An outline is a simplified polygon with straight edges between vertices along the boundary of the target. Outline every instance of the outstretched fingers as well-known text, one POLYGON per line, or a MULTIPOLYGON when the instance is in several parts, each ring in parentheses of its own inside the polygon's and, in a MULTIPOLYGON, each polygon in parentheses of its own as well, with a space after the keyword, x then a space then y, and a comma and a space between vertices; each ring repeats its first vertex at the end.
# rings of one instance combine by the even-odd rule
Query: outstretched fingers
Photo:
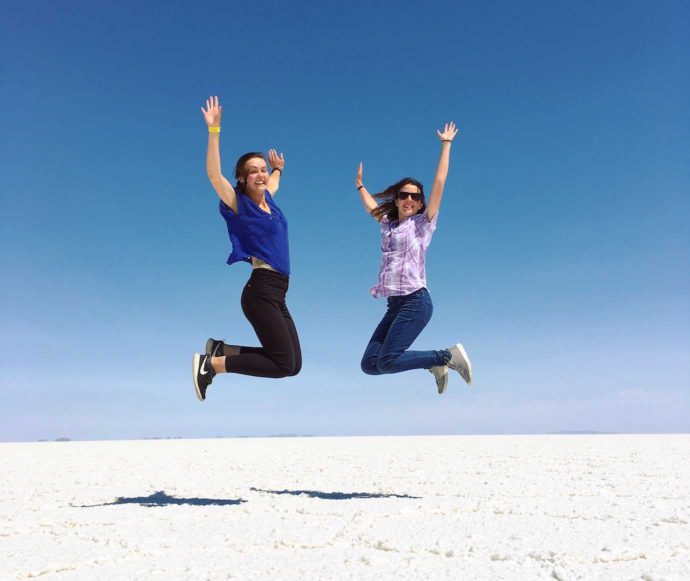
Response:
POLYGON ((211 96, 206 100, 205 107, 201 107, 202 114, 206 123, 210 126, 220 126, 222 111, 222 106, 219 105, 219 101, 217 96, 211 96))
POLYGON ((268 155, 269 157, 269 162, 272 168, 282 170, 284 168, 285 162, 284 156, 281 152, 280 154, 274 149, 269 149, 268 155))
POLYGON ((458 133, 458 129, 455 123, 451 121, 450 123, 445 123, 443 131, 437 130, 437 134, 439 138, 443 141, 452 141, 458 133))
POLYGON ((206 112, 210 112, 213 108, 218 107, 218 98, 213 96, 210 96, 206 101, 206 112))

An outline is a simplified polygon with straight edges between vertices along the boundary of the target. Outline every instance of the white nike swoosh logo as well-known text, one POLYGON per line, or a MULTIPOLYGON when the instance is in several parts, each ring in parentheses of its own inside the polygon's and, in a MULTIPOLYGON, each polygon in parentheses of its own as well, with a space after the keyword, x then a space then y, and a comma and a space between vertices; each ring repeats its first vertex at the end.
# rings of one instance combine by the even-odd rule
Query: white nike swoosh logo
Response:
POLYGON ((200 373, 201 375, 205 375, 209 373, 203 370, 205 362, 205 359, 201 361, 200 368, 200 373))

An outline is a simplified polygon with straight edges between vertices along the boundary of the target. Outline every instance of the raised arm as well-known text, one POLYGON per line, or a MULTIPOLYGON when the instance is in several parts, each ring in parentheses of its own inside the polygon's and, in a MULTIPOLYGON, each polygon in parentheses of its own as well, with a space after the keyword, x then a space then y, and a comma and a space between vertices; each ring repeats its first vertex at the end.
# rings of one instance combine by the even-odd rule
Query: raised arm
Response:
POLYGON ((441 142, 441 148, 440 155, 428 203, 427 202, 426 213, 428 220, 432 220, 438 212, 443 194, 446 179, 448 174, 451 144, 457 134, 458 130, 454 122, 450 122, 445 124, 443 132, 437 130, 437 134, 441 142))
POLYGON ((270 149, 268 153, 269 157, 269 161, 272 171, 268 181, 267 189, 273 197, 279 188, 280 179, 285 165, 285 160, 282 152, 279 156, 275 149, 270 149))
POLYGON ((371 216, 371 212, 377 207, 377 203, 371 195, 363 184, 362 178, 363 174, 363 165, 360 161, 358 168, 356 177, 355 182, 359 194, 365 209, 371 216))
POLYGON ((237 210, 237 200, 235 191, 231 184, 221 173, 221 166, 219 145, 222 109, 217 97, 210 97, 206 102, 206 108, 201 108, 202 114, 209 129, 206 163, 207 173, 209 179, 215 190, 224 203, 236 212, 237 210))

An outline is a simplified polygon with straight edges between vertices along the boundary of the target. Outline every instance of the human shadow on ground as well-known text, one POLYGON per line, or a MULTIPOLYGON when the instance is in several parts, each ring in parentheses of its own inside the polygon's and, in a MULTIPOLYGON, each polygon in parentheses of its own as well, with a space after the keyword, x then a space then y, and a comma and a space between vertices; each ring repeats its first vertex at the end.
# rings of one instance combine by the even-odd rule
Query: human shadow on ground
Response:
POLYGON ((169 495, 162 491, 158 491, 147 497, 134 497, 130 498, 124 497, 118 497, 114 502, 91 505, 71 505, 81 508, 86 508, 130 504, 137 504, 148 507, 161 507, 173 505, 214 506, 219 506, 238 505, 247 502, 245 499, 224 499, 202 498, 177 498, 169 495))
POLYGON ((314 498, 333 500, 364 499, 387 498, 416 499, 420 499, 421 497, 407 495, 376 493, 352 492, 351 493, 339 492, 327 492, 308 490, 268 490, 251 487, 250 490, 254 492, 258 492, 282 495, 296 495, 294 496, 305 495, 314 498))

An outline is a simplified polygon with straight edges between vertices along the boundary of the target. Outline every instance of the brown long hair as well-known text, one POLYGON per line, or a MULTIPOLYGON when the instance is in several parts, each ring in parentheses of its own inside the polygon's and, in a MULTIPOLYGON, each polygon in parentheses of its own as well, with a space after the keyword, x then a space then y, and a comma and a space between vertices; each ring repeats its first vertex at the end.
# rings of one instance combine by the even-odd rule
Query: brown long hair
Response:
MULTIPOLYGON (((418 188, 420 193, 424 196, 424 192, 423 185, 418 181, 409 177, 407 177, 400 180, 383 191, 373 195, 373 198, 381 201, 377 207, 370 214, 379 221, 384 215, 388 217, 389 222, 395 221, 399 220, 398 209, 395 203, 395 198, 402 187, 406 185, 411 184, 418 188)), ((424 212, 427 207, 423 196, 421 207, 417 214, 424 212)))
POLYGON ((260 152, 250 152, 241 156, 238 160, 235 167, 235 178, 237 182, 235 189, 243 193, 246 185, 246 181, 248 173, 245 166, 247 161, 253 158, 260 158, 266 161, 264 154, 260 152), (239 181, 241 177, 243 181, 239 181))

